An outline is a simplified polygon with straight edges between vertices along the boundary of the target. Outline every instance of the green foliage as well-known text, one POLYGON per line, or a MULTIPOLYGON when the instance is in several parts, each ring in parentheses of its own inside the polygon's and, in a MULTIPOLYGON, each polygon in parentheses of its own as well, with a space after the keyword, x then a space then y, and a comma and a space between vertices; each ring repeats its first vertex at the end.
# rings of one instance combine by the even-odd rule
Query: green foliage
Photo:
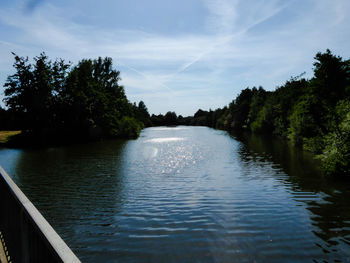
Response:
POLYGON ((158 115, 152 114, 151 119, 151 121, 152 125, 156 126, 160 126, 165 125, 164 118, 164 116, 160 114, 158 115))
POLYGON ((318 135, 314 136, 316 137, 304 138, 303 139, 303 145, 302 145, 304 149, 311 152, 315 154, 321 154, 325 146, 325 143, 324 136, 318 135))
POLYGON ((314 117, 312 113, 312 108, 316 105, 312 98, 307 97, 300 100, 293 108, 292 113, 289 118, 290 120, 290 127, 288 130, 288 136, 294 144, 298 145, 302 145, 304 138, 309 138, 315 136, 320 132, 319 129, 318 124, 314 117))
POLYGON ((274 118, 273 122, 274 130, 274 134, 285 137, 288 135, 288 129, 290 125, 290 116, 294 107, 300 98, 306 90, 308 83, 305 79, 298 79, 299 77, 295 78, 292 78, 286 82, 283 86, 277 88, 275 92, 271 93, 271 97, 274 99, 269 102, 274 106, 274 118))
POLYGON ((315 57, 314 70, 314 77, 310 83, 310 92, 320 98, 325 102, 330 105, 334 106, 337 102, 339 100, 350 94, 346 92, 346 86, 349 85, 349 79, 350 65, 349 61, 343 61, 341 57, 333 55, 329 49, 324 53, 317 53, 315 57))
POLYGON ((231 113, 232 123, 231 121, 230 127, 231 129, 236 130, 246 129, 248 124, 248 117, 250 110, 250 105, 252 100, 253 92, 251 89, 247 88, 241 91, 241 92, 234 101, 230 104, 229 109, 231 113))
POLYGON ((166 113, 164 117, 165 124, 168 125, 177 125, 177 116, 175 112, 170 112, 170 111, 166 113))
POLYGON ((36 135, 45 136, 45 134, 56 135, 71 133, 81 137, 98 137, 111 136, 134 137, 138 135, 143 124, 150 125, 150 117, 144 103, 140 102, 138 107, 134 107, 127 99, 123 86, 119 85, 120 77, 120 72, 114 69, 111 58, 83 59, 77 65, 72 67, 61 59, 51 62, 43 52, 40 56, 34 58, 34 65, 30 64, 27 58, 20 57, 14 54, 15 58, 14 66, 16 73, 8 77, 5 87, 5 102, 8 108, 8 112, 16 113, 18 123, 22 120, 20 128, 36 135))
POLYGON ((313 78, 306 80, 300 76, 292 78, 272 92, 265 91, 262 87, 245 89, 226 107, 212 111, 199 110, 191 117, 177 116, 175 112, 150 116, 144 102, 140 101, 138 105, 130 103, 127 99, 123 87, 119 84, 120 72, 113 69, 111 58, 92 60, 83 60, 73 67, 62 60, 51 62, 44 53, 34 58, 34 64, 30 64, 26 58, 15 55, 14 67, 17 73, 8 77, 5 87, 5 101, 8 111, 0 110, 0 119, 6 125, 31 131, 41 135, 43 131, 75 130, 80 134, 91 134, 103 136, 114 136, 136 138, 143 126, 160 125, 204 125, 229 131, 246 130, 256 133, 275 134, 289 139, 295 144, 318 155, 323 162, 324 171, 328 174, 350 174, 350 60, 344 60, 328 51, 324 53, 317 53, 315 57, 313 78), (16 125, 10 125, 13 119, 17 120, 16 125))
POLYGON ((55 87, 62 82, 56 74, 64 73, 69 66, 58 61, 52 63, 43 52, 39 56, 34 58, 34 63, 33 65, 28 62, 28 58, 24 58, 13 54, 15 59, 14 66, 16 73, 8 77, 5 85, 5 97, 4 101, 11 112, 15 112, 18 116, 25 115, 23 119, 23 124, 27 129, 36 130, 40 130, 51 125, 55 121, 49 113, 55 102, 55 87))
POLYGON ((350 90, 350 60, 344 60, 328 51, 324 53, 317 53, 315 57, 314 70, 314 77, 309 80, 302 78, 303 74, 287 81, 283 86, 279 87, 273 92, 268 92, 261 88, 245 89, 231 102, 226 110, 216 110, 214 119, 214 113, 200 111, 201 124, 206 120, 206 125, 229 131, 238 130, 247 130, 256 133, 262 133, 273 134, 290 139, 293 143, 319 156, 323 162, 324 171, 328 174, 350 174, 350 119, 349 112, 350 90))
POLYGON ((273 114, 271 104, 266 103, 258 113, 256 118, 255 119, 251 124, 251 131, 255 132, 256 133, 268 133, 272 131, 273 130, 273 126, 272 119, 273 121, 272 112, 273 114))
POLYGON ((251 123, 257 118, 259 113, 264 105, 266 99, 267 93, 262 87, 259 87, 259 89, 256 89, 255 86, 252 90, 253 94, 251 99, 250 108, 249 106, 248 123, 252 124, 251 123))
POLYGON ((140 101, 137 107, 135 103, 134 106, 134 110, 136 119, 140 121, 147 127, 152 126, 152 121, 151 123, 150 115, 146 106, 144 102, 142 101, 140 101))
POLYGON ((143 127, 143 124, 135 119, 135 118, 124 116, 119 122, 119 126, 118 131, 117 129, 113 135, 117 135, 118 137, 129 138, 133 138, 133 139, 138 137, 143 127))
POLYGON ((319 157, 323 162, 323 168, 327 174, 349 175, 350 167, 350 99, 346 99, 339 102, 336 108, 336 115, 338 122, 333 132, 328 134, 325 139, 325 146, 323 152, 319 157))

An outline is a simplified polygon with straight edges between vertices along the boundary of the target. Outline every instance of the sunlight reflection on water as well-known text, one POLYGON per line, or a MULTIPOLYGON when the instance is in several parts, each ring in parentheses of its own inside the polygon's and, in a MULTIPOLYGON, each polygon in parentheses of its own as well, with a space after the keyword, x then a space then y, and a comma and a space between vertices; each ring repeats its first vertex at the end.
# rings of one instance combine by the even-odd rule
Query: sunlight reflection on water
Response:
POLYGON ((169 137, 167 138, 155 138, 144 141, 146 143, 150 142, 153 143, 161 143, 168 142, 177 141, 181 141, 185 140, 185 138, 177 137, 169 137))
POLYGON ((157 156, 158 152, 158 148, 154 147, 145 147, 143 151, 143 155, 145 159, 149 159, 154 158, 157 156))
POLYGON ((180 126, 182 127, 154 127, 148 128, 149 130, 158 131, 167 131, 171 130, 169 131, 180 130, 187 130, 190 128, 186 127, 180 126))
POLYGON ((319 175, 307 154, 279 140, 252 135, 237 140, 224 132, 203 127, 189 127, 185 129, 179 128, 147 128, 142 131, 140 138, 128 141, 112 140, 47 149, 29 150, 0 149, 0 162, 16 182, 83 262, 260 262, 264 263, 295 262, 349 262, 350 226, 350 186, 341 182, 336 182, 319 175))

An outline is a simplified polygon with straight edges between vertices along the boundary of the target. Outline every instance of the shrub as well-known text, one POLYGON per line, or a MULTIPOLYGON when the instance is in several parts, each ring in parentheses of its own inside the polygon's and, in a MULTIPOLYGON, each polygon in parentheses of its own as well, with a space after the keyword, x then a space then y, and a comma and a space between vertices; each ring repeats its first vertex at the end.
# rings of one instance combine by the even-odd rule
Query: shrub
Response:
POLYGON ((137 138, 139 135, 143 127, 143 124, 135 119, 136 118, 128 117, 124 116, 119 122, 119 125, 118 130, 116 135, 120 137, 127 138, 137 138))
POLYGON ((350 100, 344 100, 337 104, 336 111, 336 118, 338 119, 338 123, 334 131, 327 135, 325 139, 325 147, 322 154, 318 156, 323 162, 322 166, 326 174, 345 175, 349 175, 350 165, 350 100))

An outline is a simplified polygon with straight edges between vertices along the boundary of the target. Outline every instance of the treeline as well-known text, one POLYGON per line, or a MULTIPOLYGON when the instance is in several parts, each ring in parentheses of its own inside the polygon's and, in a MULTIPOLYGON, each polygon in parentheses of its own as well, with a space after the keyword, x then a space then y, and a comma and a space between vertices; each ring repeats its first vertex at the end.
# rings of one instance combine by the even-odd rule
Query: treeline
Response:
POLYGON ((187 125, 202 125, 234 132, 248 131, 261 134, 271 134, 289 139, 292 143, 312 152, 321 159, 324 171, 328 174, 350 175, 350 60, 344 60, 328 51, 324 53, 316 53, 314 67, 314 76, 307 80, 301 76, 292 78, 272 92, 267 91, 262 88, 246 88, 225 108, 206 111, 198 110, 194 116, 185 118, 176 117, 175 113, 168 113, 164 116, 151 116, 153 123, 160 123, 168 125, 180 124, 187 125), (170 120, 176 120, 171 124, 170 120))
POLYGON ((28 136, 45 141, 52 139, 56 142, 70 138, 74 141, 78 139, 87 139, 105 137, 113 137, 136 138, 143 127, 167 125, 202 125, 234 132, 248 131, 261 134, 271 134, 289 139, 292 143, 312 152, 322 160, 324 170, 327 174, 350 175, 350 60, 344 60, 328 51, 324 53, 316 53, 314 65, 314 76, 310 79, 304 79, 303 75, 292 78, 274 91, 266 91, 261 87, 246 88, 227 106, 214 110, 198 110, 193 116, 185 117, 170 111, 163 115, 149 115, 146 105, 141 101, 138 105, 130 103, 127 98, 123 87, 119 85, 120 72, 113 69, 112 58, 84 59, 74 66, 60 59, 53 62, 43 53, 34 58, 34 64, 29 63, 27 58, 20 57, 14 54, 15 60, 14 66, 16 73, 8 77, 4 89, 6 109, 0 109, 0 130, 17 129, 23 130, 22 137, 28 136))
POLYGON ((20 57, 14 54, 15 63, 13 65, 16 73, 8 77, 4 87, 6 110, 0 108, 0 130, 17 129, 24 131, 21 136, 38 139, 42 142, 57 142, 61 140, 93 139, 103 137, 113 137, 136 138, 143 127, 151 125, 148 111, 142 100, 138 105, 130 103, 125 94, 124 87, 119 84, 120 78, 120 72, 114 69, 111 58, 84 59, 74 66, 61 59, 52 61, 43 53, 34 58, 34 63, 30 63, 28 58, 20 57))
POLYGON ((214 111, 210 110, 211 111, 205 111, 200 109, 192 116, 183 117, 182 115, 177 116, 175 112, 168 111, 165 115, 160 114, 158 115, 152 114, 150 119, 153 126, 174 126, 178 125, 199 126, 205 126, 222 129, 222 128, 217 126, 217 120, 224 114, 227 109, 227 106, 222 109, 218 109, 214 111))

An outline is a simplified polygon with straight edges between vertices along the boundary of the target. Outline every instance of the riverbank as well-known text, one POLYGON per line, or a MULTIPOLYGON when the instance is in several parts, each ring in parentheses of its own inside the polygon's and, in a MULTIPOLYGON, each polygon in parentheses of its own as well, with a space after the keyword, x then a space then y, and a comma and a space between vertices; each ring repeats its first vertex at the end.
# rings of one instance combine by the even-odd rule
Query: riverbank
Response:
POLYGON ((105 140, 126 139, 130 140, 138 138, 141 131, 141 128, 137 129, 130 129, 126 131, 118 136, 113 136, 106 134, 101 133, 101 131, 96 129, 91 129, 87 132, 64 129, 58 131, 48 130, 40 132, 35 133, 26 131, 0 131, 0 148, 11 148, 22 149, 29 148, 33 149, 51 147, 56 147, 87 143, 105 140))
POLYGON ((22 131, 0 131, 0 146, 3 145, 4 145, 14 136, 21 134, 22 131))
POLYGON ((70 133, 66 132, 58 132, 54 134, 52 133, 34 133, 23 131, 0 131, 0 148, 40 148, 54 146, 61 146, 75 143, 91 141, 87 137, 77 133, 75 134, 71 132, 70 133))

